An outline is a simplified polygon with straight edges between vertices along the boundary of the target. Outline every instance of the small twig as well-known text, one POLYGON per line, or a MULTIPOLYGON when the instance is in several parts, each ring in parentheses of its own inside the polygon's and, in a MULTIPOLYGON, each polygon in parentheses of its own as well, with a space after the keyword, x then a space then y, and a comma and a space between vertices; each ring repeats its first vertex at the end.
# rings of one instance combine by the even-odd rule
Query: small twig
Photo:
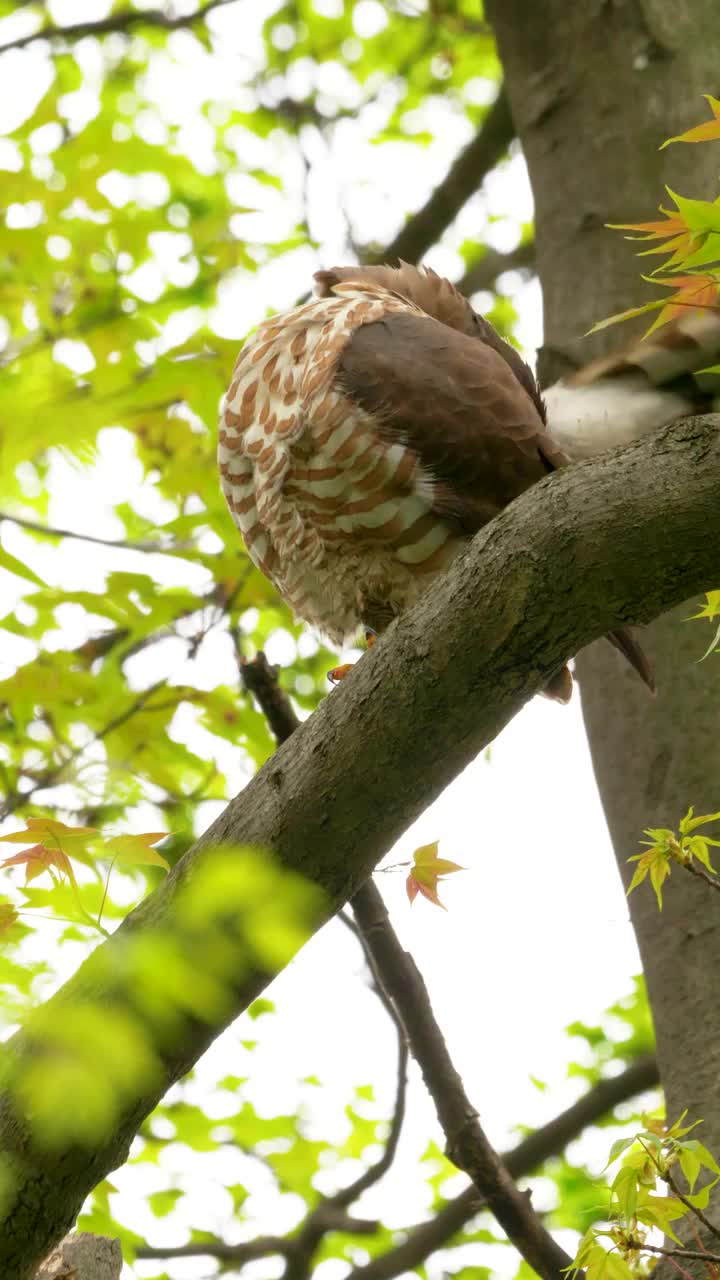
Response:
POLYGON ((194 1242, 179 1246, 141 1246, 136 1251, 136 1256, 142 1260, 156 1259, 187 1258, 207 1256, 225 1262, 240 1264, 272 1255, 288 1256, 294 1243, 291 1238, 273 1237, 259 1237, 253 1241, 231 1244, 219 1239, 198 1243, 194 1242))
POLYGON ((98 927, 101 927, 102 923, 102 917, 109 887, 110 876, 117 860, 117 858, 113 858, 111 861, 105 878, 102 897, 98 913, 97 922, 98 927))
POLYGON ((703 867, 699 866, 692 862, 681 863, 687 871, 706 882, 713 890, 720 892, 720 881, 709 873, 703 867))
POLYGON ((48 40, 59 37, 69 41, 90 35, 98 36, 113 33, 125 33, 142 26, 150 26, 168 31, 191 27, 216 9, 238 2, 238 0, 207 0, 207 3, 191 14, 172 17, 160 9, 144 10, 129 10, 102 19, 92 20, 61 26, 52 24, 26 35, 0 45, 0 54, 13 49, 23 49, 41 40, 48 40))
POLYGON ((678 1187, 676 1182, 669 1170, 666 1171, 660 1175, 668 1184, 676 1198, 680 1200, 689 1210, 707 1229, 713 1237, 720 1240, 720 1230, 707 1216, 699 1207, 693 1204, 689 1198, 682 1193, 678 1187))
POLYGON ((682 1258, 716 1263, 720 1263, 720 1255, 705 1251, 682 1248, 678 1250, 652 1245, 631 1239, 627 1242, 629 1248, 644 1252, 648 1252, 673 1258, 682 1258))
POLYGON ((720 1230, 711 1222, 700 1208, 694 1205, 690 1199, 681 1192, 669 1169, 664 1167, 657 1155, 647 1144, 642 1137, 638 1137, 638 1141, 657 1171, 658 1175, 670 1188, 677 1199, 685 1205, 692 1215, 702 1222, 713 1236, 720 1239, 720 1230))
POLYGON ((684 1277, 684 1280, 694 1280, 690 1272, 685 1268, 675 1259, 669 1257, 668 1261, 669 1265, 675 1269, 680 1275, 684 1277))
MULTIPOLYGON (((250 561, 229 595, 220 583, 215 583, 209 591, 198 598, 195 603, 178 611, 172 621, 130 644, 120 660, 121 666, 137 654, 168 638, 180 638, 176 628, 178 622, 202 613, 206 609, 216 610, 216 618, 204 628, 203 638, 235 604, 253 569, 250 561)), ((127 627, 115 629, 92 636, 72 651, 81 659, 89 663, 108 654, 111 650, 128 638, 130 631, 127 627)), ((183 637, 191 648, 196 645, 196 638, 183 637)))
POLYGON ((189 550, 188 544, 174 544, 164 546, 152 541, 113 540, 54 526, 48 526, 28 518, 19 516, 0 510, 0 522, 8 521, 21 528, 55 539, 73 539, 109 548, 146 553, 173 555, 189 550))

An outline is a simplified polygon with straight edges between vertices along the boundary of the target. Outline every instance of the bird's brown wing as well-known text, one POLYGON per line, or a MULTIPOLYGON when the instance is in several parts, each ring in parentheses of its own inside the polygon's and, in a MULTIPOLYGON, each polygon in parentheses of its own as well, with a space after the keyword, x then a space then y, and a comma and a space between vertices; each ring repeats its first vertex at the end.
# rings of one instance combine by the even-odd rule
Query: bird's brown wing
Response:
POLYGON ((470 535, 478 530, 517 495, 567 460, 546 432, 539 406, 502 355, 482 338, 466 336, 429 317, 409 312, 389 314, 382 320, 358 327, 350 337, 338 364, 338 380, 348 398, 373 416, 375 429, 386 441, 400 440, 416 453, 433 487, 433 510, 460 532, 470 535))
MULTIPOLYGON (((415 451, 433 485, 433 508, 438 516, 463 534, 472 535, 526 488, 569 460, 547 434, 540 400, 530 371, 515 354, 511 362, 498 346, 502 343, 464 335, 431 318, 410 312, 390 314, 380 321, 358 327, 349 340, 340 359, 338 373, 344 392, 373 417, 376 431, 388 440, 401 440, 415 451), (520 378, 516 364, 523 366, 520 378)), ((630 629, 622 627, 608 636, 652 690, 654 686, 652 669, 630 629)), ((550 680, 545 694, 561 702, 568 701, 573 683, 566 667, 550 680)))

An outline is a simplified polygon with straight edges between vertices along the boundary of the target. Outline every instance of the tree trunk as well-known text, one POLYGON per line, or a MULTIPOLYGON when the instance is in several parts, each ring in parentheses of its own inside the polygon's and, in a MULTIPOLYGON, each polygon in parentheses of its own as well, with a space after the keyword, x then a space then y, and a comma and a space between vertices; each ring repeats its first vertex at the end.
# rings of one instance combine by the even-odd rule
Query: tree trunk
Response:
MULTIPOLYGON (((677 145, 659 153, 661 141, 706 118, 702 94, 720 91, 720 17, 716 0, 544 0, 529 6, 523 0, 488 0, 488 11, 496 29, 514 120, 525 151, 536 201, 537 262, 544 293, 545 341, 541 369, 546 381, 634 334, 627 325, 589 340, 580 337, 596 320, 654 295, 639 277, 644 266, 606 225, 652 218, 658 203, 669 204, 662 184, 687 195, 711 198, 716 193, 720 151, 717 145, 677 145)), ((709 637, 698 625, 683 622, 695 609, 692 602, 652 624, 641 640, 657 666, 658 698, 652 703, 624 672, 616 655, 597 644, 583 654, 578 663, 583 708, 596 774, 621 874, 627 884, 628 864, 646 826, 675 826, 691 803, 699 813, 720 810, 720 744, 713 693, 718 681, 717 658, 696 664, 709 637)), ((690 1120, 703 1118, 702 1141, 720 1154, 720 1007, 716 976, 720 968, 720 913, 714 894, 678 869, 673 872, 662 917, 647 885, 631 895, 630 908, 643 960, 657 1033, 659 1062, 670 1120, 688 1107, 690 1120)))

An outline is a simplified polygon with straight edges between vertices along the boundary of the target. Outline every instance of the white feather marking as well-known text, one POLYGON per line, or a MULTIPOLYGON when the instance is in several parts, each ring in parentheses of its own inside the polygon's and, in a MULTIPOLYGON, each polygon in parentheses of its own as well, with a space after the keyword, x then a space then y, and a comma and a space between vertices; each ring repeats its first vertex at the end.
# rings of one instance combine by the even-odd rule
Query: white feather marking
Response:
POLYGON ((544 392, 548 430, 553 438, 573 461, 587 458, 640 438, 692 411, 692 404, 682 396, 651 387, 641 375, 637 380, 631 377, 601 379, 585 387, 571 387, 559 382, 544 392))
POLYGON ((448 530, 440 520, 436 525, 426 532, 420 540, 414 543, 397 548, 396 553, 398 560, 405 564, 412 565, 421 565, 426 560, 437 550, 448 541, 448 530))

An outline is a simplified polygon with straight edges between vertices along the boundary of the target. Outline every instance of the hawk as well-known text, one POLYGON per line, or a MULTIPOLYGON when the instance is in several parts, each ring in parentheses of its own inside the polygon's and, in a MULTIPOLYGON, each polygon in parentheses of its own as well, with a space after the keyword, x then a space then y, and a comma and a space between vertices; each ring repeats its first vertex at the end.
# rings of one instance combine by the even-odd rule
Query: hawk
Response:
MULTIPOLYGON (((707 366, 720 348, 720 318, 695 312, 616 356, 596 362, 542 395, 531 369, 452 285, 432 271, 403 264, 399 267, 341 267, 316 272, 314 300, 262 323, 240 352, 221 414, 218 457, 224 495, 251 557, 297 615, 340 645, 362 628, 380 633, 442 575, 476 532, 524 490, 567 462, 653 430, 696 408, 701 391, 684 375, 707 366)), ((652 689, 650 666, 630 631, 622 627, 608 636, 652 689)), ((572 680, 566 667, 549 681, 545 694, 563 702, 571 696, 572 680)))

